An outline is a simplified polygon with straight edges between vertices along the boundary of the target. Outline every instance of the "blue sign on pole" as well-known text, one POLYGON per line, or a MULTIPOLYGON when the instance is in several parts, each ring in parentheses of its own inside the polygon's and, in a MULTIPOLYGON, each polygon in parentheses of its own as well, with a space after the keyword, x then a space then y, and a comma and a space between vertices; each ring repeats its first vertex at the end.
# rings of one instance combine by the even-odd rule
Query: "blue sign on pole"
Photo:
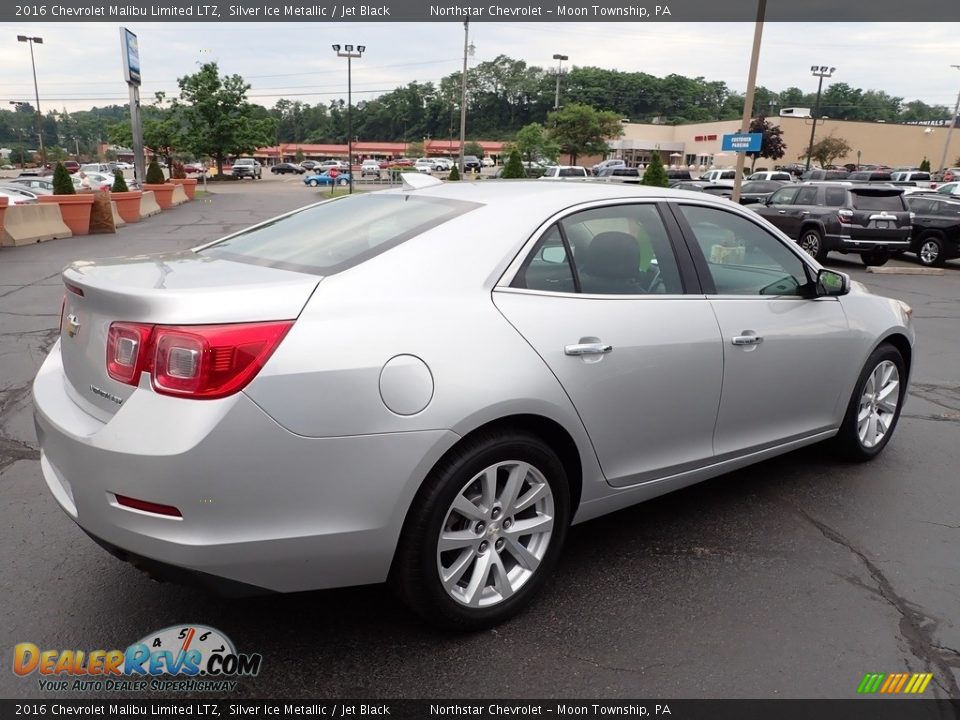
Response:
POLYGON ((761 150, 763 133, 734 133, 723 135, 722 146, 722 151, 747 152, 758 152, 761 150))

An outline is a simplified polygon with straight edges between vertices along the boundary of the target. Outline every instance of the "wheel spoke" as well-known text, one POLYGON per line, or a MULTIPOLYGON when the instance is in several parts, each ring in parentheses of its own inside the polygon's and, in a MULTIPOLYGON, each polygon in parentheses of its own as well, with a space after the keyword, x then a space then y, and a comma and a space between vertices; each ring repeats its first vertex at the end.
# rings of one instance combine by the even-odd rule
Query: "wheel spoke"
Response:
POLYGON ((445 587, 449 590, 455 586, 463 576, 465 572, 469 567, 475 556, 473 549, 468 548, 463 551, 453 564, 449 568, 441 569, 441 578, 445 587))
POLYGON ((864 405, 860 410, 858 417, 858 425, 862 425, 869 417, 872 411, 870 405, 864 405))
POLYGON ((513 595, 514 590, 501 557, 495 552, 491 554, 491 571, 494 589, 500 594, 501 599, 505 599, 513 595))
POLYGON ((503 531, 504 534, 511 537, 521 537, 527 535, 531 535, 538 534, 552 530, 553 526, 553 518, 548 516, 539 515, 532 518, 518 519, 512 524, 510 528, 503 531))
POLYGON ((547 483, 539 483, 531 488, 525 495, 518 499, 514 508, 514 512, 520 512, 537 502, 541 498, 546 496, 549 490, 547 483))
POLYGON ((504 538, 505 542, 504 549, 510 553, 522 567, 528 570, 533 571, 539 566, 540 560, 524 546, 520 543, 516 536, 509 535, 504 538))
POLYGON ((889 428, 890 422, 892 419, 892 417, 888 415, 877 413, 877 423, 879 427, 879 433, 880 437, 886 434, 889 428))
POLYGON ((479 537, 470 529, 454 531, 448 530, 442 532, 438 545, 438 552, 445 552, 467 547, 472 548, 478 543, 479 537))
POLYGON ((520 489, 529 471, 529 465, 525 463, 517 463, 509 472, 506 483, 499 499, 504 512, 508 514, 515 512, 515 506, 520 489))
POLYGON ((487 552, 478 556, 473 566, 473 570, 467 587, 464 592, 465 599, 467 604, 472 607, 478 607, 482 595, 482 591, 486 584, 489 574, 491 566, 491 556, 495 553, 491 552, 487 552))
POLYGON ((878 435, 877 428, 877 417, 876 413, 872 413, 868 421, 868 429, 867 442, 868 446, 873 446, 875 443, 878 435))
POLYGON ((464 495, 460 494, 455 498, 452 509, 468 520, 484 520, 486 516, 483 510, 468 499, 464 495))
POLYGON ((495 499, 496 485, 496 475, 497 471, 496 467, 490 467, 485 470, 481 478, 481 487, 482 491, 481 504, 485 511, 488 512, 492 509, 495 499))

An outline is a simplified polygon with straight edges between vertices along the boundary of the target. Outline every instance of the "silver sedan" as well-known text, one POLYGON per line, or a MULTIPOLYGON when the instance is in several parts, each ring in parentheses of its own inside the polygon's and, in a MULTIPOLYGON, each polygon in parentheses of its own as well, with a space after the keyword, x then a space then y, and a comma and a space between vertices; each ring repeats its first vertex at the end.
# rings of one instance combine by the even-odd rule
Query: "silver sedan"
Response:
POLYGON ((407 187, 317 203, 185 253, 71 264, 66 270, 60 338, 38 373, 33 389, 43 476, 62 509, 103 547, 157 577, 197 581, 225 592, 295 591, 388 581, 421 617, 446 628, 473 629, 499 623, 529 605, 557 562, 569 526, 812 443, 827 441, 846 458, 870 461, 890 442, 903 402, 913 354, 912 310, 902 302, 870 294, 843 274, 822 268, 767 222, 725 200, 694 192, 604 184, 517 182, 451 183, 409 173, 407 187))

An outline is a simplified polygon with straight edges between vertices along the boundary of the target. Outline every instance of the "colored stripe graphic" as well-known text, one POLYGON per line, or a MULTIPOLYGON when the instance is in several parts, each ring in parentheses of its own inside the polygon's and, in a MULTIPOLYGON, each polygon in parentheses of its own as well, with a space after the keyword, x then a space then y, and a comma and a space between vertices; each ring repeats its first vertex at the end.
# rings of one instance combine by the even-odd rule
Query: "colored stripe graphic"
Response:
POLYGON ((857 688, 857 693, 862 694, 919 694, 924 692, 932 680, 932 673, 895 673, 891 674, 877 673, 866 673, 857 688))

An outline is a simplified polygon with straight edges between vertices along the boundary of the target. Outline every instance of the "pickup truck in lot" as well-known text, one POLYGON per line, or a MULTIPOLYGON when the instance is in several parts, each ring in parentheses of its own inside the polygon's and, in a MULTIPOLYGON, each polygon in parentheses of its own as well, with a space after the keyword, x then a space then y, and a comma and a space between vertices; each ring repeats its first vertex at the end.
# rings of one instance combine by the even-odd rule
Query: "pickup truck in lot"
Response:
POLYGON ((232 175, 241 179, 248 177, 255 179, 261 179, 262 175, 262 167, 260 163, 253 158, 239 158, 233 163, 232 170, 232 175))
POLYGON ((748 206, 794 240, 807 252, 819 261, 823 261, 829 252, 860 255, 865 266, 884 265, 892 254, 909 250, 911 244, 912 218, 903 196, 903 188, 885 184, 871 184, 827 181, 784 187, 776 191, 762 204, 748 206))

